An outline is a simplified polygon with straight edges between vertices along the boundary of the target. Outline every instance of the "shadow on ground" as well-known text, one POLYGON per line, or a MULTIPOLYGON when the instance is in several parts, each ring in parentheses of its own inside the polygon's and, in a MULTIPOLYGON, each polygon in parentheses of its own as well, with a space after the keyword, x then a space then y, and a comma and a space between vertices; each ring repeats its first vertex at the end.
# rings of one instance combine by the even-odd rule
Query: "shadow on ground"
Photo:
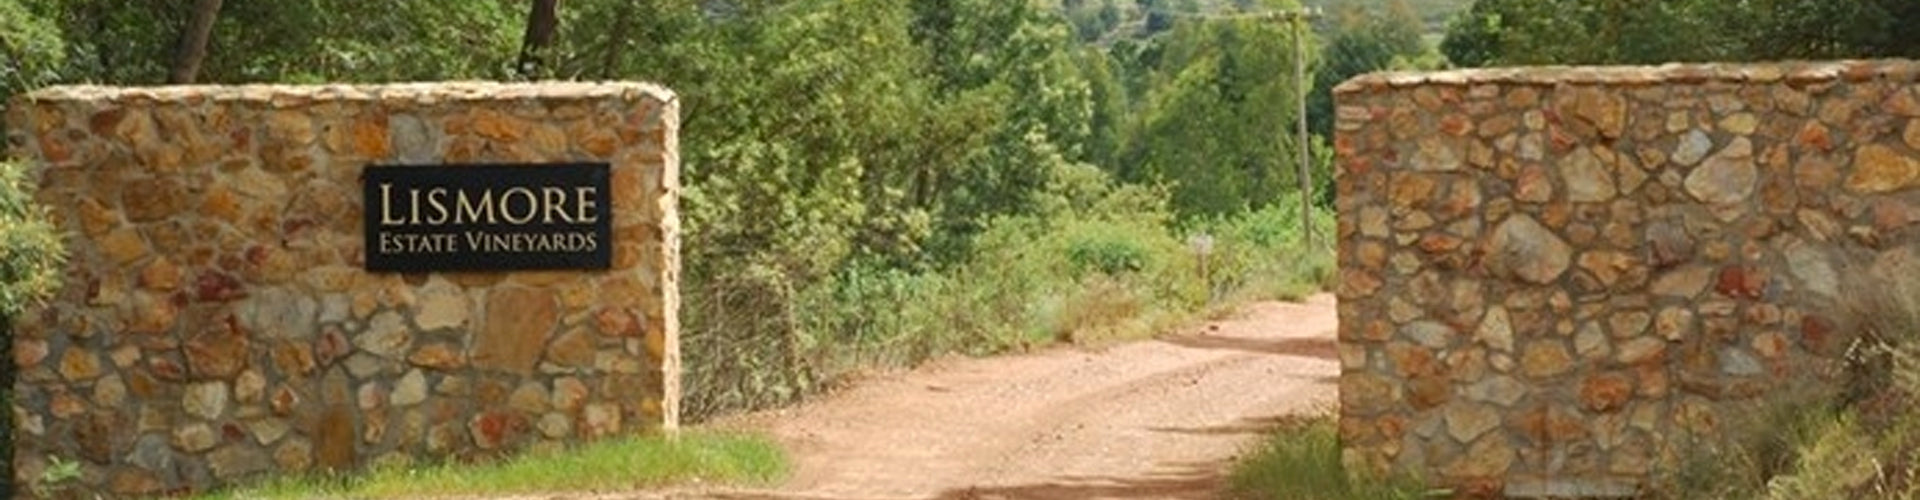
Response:
POLYGON ((1297 356, 1331 360, 1338 360, 1338 350, 1336 340, 1329 338, 1302 338, 1262 339, 1196 334, 1162 337, 1164 342, 1188 348, 1234 350, 1259 354, 1297 356))
POLYGON ((949 490, 932 498, 938 500, 1014 500, 1147 499, 1215 499, 1221 496, 1223 480, 1220 471, 1225 469, 1224 463, 1176 463, 1165 466, 1171 471, 1135 478, 1095 477, 1065 477, 1042 483, 1017 485, 981 486, 949 490))

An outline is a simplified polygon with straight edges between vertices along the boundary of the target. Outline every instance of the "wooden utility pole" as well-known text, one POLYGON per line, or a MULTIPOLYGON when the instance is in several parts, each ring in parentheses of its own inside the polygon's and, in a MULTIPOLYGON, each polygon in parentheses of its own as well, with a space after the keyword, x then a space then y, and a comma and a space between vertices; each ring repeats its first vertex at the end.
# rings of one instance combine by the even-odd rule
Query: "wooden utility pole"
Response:
POLYGON ((1295 30, 1294 42, 1296 53, 1294 60, 1296 83, 1296 94, 1298 169, 1300 182, 1301 218, 1305 243, 1308 248, 1314 248, 1314 230, 1312 225, 1311 208, 1313 190, 1310 169, 1310 141, 1307 117, 1306 96, 1311 90, 1311 84, 1306 77, 1305 66, 1307 57, 1305 19, 1314 12, 1302 10, 1295 15, 1292 23, 1295 30))
POLYGON ((1312 222, 1312 210, 1313 188, 1310 168, 1311 156, 1306 104, 1307 93, 1311 91, 1311 82, 1307 80, 1305 68, 1308 55, 1306 41, 1306 21, 1319 15, 1318 9, 1304 9, 1296 11, 1273 13, 1272 19, 1288 21, 1294 35, 1295 54, 1293 58, 1295 86, 1297 128, 1296 146, 1297 154, 1297 176, 1299 180, 1300 216, 1306 246, 1310 248, 1316 243, 1312 222))

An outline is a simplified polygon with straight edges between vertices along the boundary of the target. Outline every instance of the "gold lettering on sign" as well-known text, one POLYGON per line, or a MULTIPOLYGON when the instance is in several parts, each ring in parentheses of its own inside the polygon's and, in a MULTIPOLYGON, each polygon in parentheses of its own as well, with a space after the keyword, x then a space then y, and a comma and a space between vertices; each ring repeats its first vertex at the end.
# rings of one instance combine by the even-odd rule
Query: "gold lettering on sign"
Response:
POLYGON ((392 216, 391 209, 391 195, 392 183, 383 183, 380 185, 381 197, 381 225, 404 225, 405 219, 397 219, 392 216))
POLYGON ((425 222, 430 225, 444 225, 450 217, 445 201, 448 193, 446 188, 436 188, 428 190, 427 197, 429 208, 432 209, 434 214, 426 218, 425 222))
POLYGON ((502 194, 499 202, 501 215, 510 224, 525 224, 533 220, 538 215, 538 199, 532 190, 524 187, 513 187, 502 194), (517 194, 525 200, 526 211, 518 217, 514 214, 512 202, 517 194))
POLYGON ((597 204, 595 199, 597 195, 597 187, 576 187, 575 192, 575 203, 577 215, 574 222, 585 224, 598 222, 598 215, 596 210, 597 204))
POLYGON ((467 191, 463 190, 457 194, 455 223, 494 223, 494 215, 491 190, 482 191, 477 201, 469 198, 467 191))
POLYGON ((405 188, 405 193, 396 193, 392 183, 380 183, 379 188, 379 221, 381 226, 437 226, 471 224, 594 224, 600 221, 598 198, 599 192, 596 187, 518 186, 499 191, 491 189, 471 190, 445 187, 405 188))

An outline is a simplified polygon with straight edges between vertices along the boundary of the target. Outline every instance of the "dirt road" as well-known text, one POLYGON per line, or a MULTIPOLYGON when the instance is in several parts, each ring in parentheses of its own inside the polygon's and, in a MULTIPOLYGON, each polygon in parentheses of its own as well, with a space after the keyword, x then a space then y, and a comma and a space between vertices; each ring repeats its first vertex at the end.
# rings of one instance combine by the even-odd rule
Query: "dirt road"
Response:
POLYGON ((1328 410, 1336 401, 1335 315, 1332 296, 1320 295, 1301 304, 1259 303, 1244 308, 1236 318, 1208 323, 1186 332, 1094 350, 1066 346, 1026 355, 936 361, 918 369, 863 381, 841 392, 798 407, 727 419, 708 426, 764 432, 782 443, 792 455, 795 469, 789 481, 769 491, 683 491, 588 497, 607 499, 676 498, 737 499, 936 499, 1209 499, 1218 496, 1228 464, 1281 415, 1328 410))

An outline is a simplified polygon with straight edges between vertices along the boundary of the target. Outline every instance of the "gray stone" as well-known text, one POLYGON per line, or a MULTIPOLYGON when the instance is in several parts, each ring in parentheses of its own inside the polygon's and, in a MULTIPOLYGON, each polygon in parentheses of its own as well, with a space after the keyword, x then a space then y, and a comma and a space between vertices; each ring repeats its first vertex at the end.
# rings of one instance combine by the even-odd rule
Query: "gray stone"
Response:
POLYGON ((1682 137, 1678 145, 1670 158, 1675 163, 1685 166, 1691 166, 1701 161, 1711 149, 1713 145, 1711 139, 1706 132, 1695 128, 1682 137))
POLYGON ((1738 376, 1749 376, 1762 374, 1765 370, 1760 361, 1744 349, 1732 348, 1727 348, 1722 350, 1719 358, 1721 371, 1727 375, 1738 376))
POLYGON ((1523 214, 1517 214, 1510 217, 1496 229, 1490 242, 1489 267, 1511 273, 1526 281, 1538 284, 1549 284, 1558 279, 1570 264, 1572 249, 1566 242, 1531 217, 1523 214))
POLYGON ((391 395, 391 405, 402 407, 417 404, 424 401, 427 396, 427 383, 423 372, 417 368, 410 371, 397 382, 391 395))
POLYGON ((440 149, 434 135, 423 121, 413 115, 396 114, 389 117, 388 132, 393 151, 402 162, 423 163, 431 163, 440 159, 440 149))
POLYGON ((1452 438, 1461 443, 1470 443, 1475 439, 1498 426, 1500 422, 1500 413, 1485 405, 1455 402, 1444 409, 1444 415, 1447 432, 1452 438))
POLYGON ((124 459, 127 464, 159 475, 164 480, 178 480, 175 470, 176 455, 169 445, 167 438, 159 434, 145 434, 135 440, 132 450, 124 459))
POLYGON ((262 445, 269 445, 279 440, 289 432, 289 426, 284 420, 276 418, 264 418, 251 421, 247 425, 256 442, 262 445))
POLYGON ((235 305, 236 318, 245 329, 262 338, 295 339, 309 338, 317 332, 317 321, 320 305, 312 296, 280 288, 260 288, 249 292, 247 297, 235 305))
POLYGON ((1445 324, 1429 321, 1422 321, 1409 324, 1403 327, 1400 332, 1401 336, 1428 348, 1441 349, 1448 347, 1454 334, 1454 330, 1445 324))
POLYGON ((1476 339, 1482 342, 1490 348, 1500 352, 1512 352, 1514 345, 1513 335, 1510 316, 1505 308, 1500 306, 1491 306, 1485 314, 1475 334, 1476 339))
POLYGON ((1574 339, 1576 355, 1584 359, 1595 360, 1604 359, 1610 355, 1611 346, 1605 333, 1598 323, 1590 322, 1580 327, 1574 339))
POLYGON ((187 386, 182 402, 183 408, 190 415, 209 420, 218 419, 223 415, 229 399, 229 391, 227 386, 224 382, 214 381, 212 382, 198 383, 187 386))
POLYGON ((1498 375, 1489 377, 1466 388, 1465 393, 1467 399, 1490 403, 1503 407, 1511 407, 1527 395, 1529 389, 1527 385, 1509 376, 1498 375))
POLYGON ((357 336, 353 342, 355 346, 367 352, 389 359, 404 359, 411 346, 412 335, 406 326, 403 318, 396 313, 389 311, 377 315, 372 318, 366 331, 357 336))
POLYGON ((208 463, 214 475, 223 480, 230 480, 266 470, 272 462, 263 450, 250 445, 244 444, 234 444, 215 450, 207 456, 208 463))
POLYGON ((1786 256, 1791 273, 1797 278, 1804 289, 1830 299, 1838 297, 1838 277, 1827 253, 1812 245, 1795 243, 1788 246, 1786 256))
POLYGON ((1718 153, 1709 158, 1685 178, 1684 188, 1697 200, 1712 205, 1731 205, 1747 201, 1752 197, 1759 180, 1759 173, 1754 161, 1751 141, 1745 138, 1738 138, 1718 153))
POLYGON ((1593 203, 1610 201, 1618 195, 1618 189, 1610 171, 1590 149, 1584 148, 1575 151, 1561 162, 1560 170, 1567 185, 1569 201, 1577 203, 1593 203))

